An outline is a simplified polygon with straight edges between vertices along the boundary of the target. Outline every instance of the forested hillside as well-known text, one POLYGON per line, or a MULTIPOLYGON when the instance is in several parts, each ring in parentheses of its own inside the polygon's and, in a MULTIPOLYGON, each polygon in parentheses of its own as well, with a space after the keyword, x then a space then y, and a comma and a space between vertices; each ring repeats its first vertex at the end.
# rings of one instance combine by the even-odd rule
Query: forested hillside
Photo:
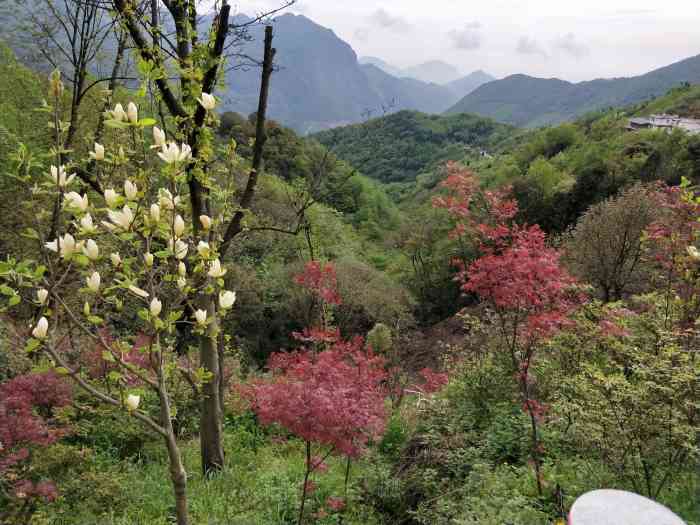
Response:
POLYGON ((468 152, 475 156, 497 150, 503 142, 515 134, 514 128, 499 124, 492 120, 465 114, 445 117, 405 111, 396 114, 374 119, 362 124, 337 128, 317 134, 313 137, 364 174, 383 182, 412 182, 419 174, 428 172, 449 160, 463 159, 468 152))
MULTIPOLYGON (((203 12, 198 4, 142 3, 114 0, 104 12, 123 47, 99 50, 112 75, 98 80, 81 53, 65 53, 67 73, 32 70, 0 48, 0 525, 563 525, 580 496, 601 488, 628 490, 667 507, 690 525, 700 525, 697 503, 700 419, 697 317, 700 313, 700 136, 679 131, 627 130, 629 117, 667 111, 691 117, 700 114, 700 86, 682 85, 650 101, 588 113, 569 123, 526 131, 473 114, 433 115, 407 110, 306 136, 274 118, 305 102, 304 125, 336 122, 338 101, 313 98, 320 85, 333 80, 349 90, 364 86, 356 73, 331 79, 326 68, 357 63, 349 46, 336 61, 337 36, 296 15, 277 25, 252 25, 246 45, 263 61, 250 73, 247 91, 216 91, 240 57, 225 54, 234 13, 227 2, 203 12), (317 53, 308 56, 295 38, 300 27, 319 38, 317 53), (273 49, 297 58, 303 69, 284 73, 273 49), (242 92, 251 99, 236 113, 228 102, 242 92), (161 28, 176 27, 175 47, 161 28)), ((90 27, 101 4, 65 0, 75 18, 55 16, 55 27, 90 27)), ((378 70, 372 73, 386 90, 401 89, 378 70)))
POLYGON ((588 112, 638 103, 664 94, 672 88, 685 83, 695 84, 700 83, 700 56, 695 56, 637 77, 593 80, 577 83, 572 83, 554 78, 550 79, 537 78, 518 74, 486 84, 466 96, 451 108, 447 113, 473 113, 517 126, 536 127, 572 120, 588 112))

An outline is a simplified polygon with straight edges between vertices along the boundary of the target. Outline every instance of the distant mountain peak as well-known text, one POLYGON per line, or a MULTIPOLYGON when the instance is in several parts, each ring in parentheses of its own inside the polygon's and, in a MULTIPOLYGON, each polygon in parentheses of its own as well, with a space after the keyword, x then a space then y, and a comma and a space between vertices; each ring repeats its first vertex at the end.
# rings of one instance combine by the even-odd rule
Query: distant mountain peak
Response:
POLYGON ((636 77, 599 79, 574 83, 556 78, 541 78, 520 74, 515 74, 483 85, 466 96, 450 109, 449 113, 473 113, 497 119, 503 122, 520 126, 533 127, 554 124, 574 119, 586 113, 610 107, 620 107, 638 103, 662 95, 672 88, 685 83, 700 84, 700 54, 636 77))

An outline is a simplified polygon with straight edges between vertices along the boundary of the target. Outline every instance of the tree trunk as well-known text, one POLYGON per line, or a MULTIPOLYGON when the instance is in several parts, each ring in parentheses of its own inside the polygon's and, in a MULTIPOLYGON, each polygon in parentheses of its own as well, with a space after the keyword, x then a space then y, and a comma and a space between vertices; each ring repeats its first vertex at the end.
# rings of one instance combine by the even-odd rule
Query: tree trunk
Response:
POLYGON ((207 334, 200 337, 200 365, 211 375, 210 380, 203 384, 202 391, 200 426, 200 443, 203 473, 206 476, 223 468, 224 462, 224 455, 222 441, 223 430, 222 425, 223 413, 220 394, 221 371, 219 367, 219 351, 217 341, 219 328, 216 316, 216 307, 213 297, 206 296, 202 307, 207 310, 207 318, 211 321, 207 328, 207 334))
POLYGON ((163 382, 162 373, 159 382, 160 416, 161 424, 165 432, 164 439, 168 451, 169 463, 169 468, 174 492, 176 513, 177 525, 188 525, 187 479, 187 475, 183 464, 182 459, 175 435, 170 414, 170 402, 163 382))

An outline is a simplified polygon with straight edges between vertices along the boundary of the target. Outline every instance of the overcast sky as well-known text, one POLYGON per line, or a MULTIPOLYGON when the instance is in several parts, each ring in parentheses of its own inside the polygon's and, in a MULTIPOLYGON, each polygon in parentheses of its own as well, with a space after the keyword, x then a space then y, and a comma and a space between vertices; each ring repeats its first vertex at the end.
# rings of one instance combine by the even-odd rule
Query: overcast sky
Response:
MULTIPOLYGON (((603 77, 636 75, 700 53, 700 4, 690 0, 589 0, 581 2, 566 0, 299 0, 292 12, 303 14, 316 22, 333 30, 340 37, 351 44, 358 54, 376 56, 402 68, 437 58, 450 63, 465 73, 479 68, 500 77, 515 73, 561 78, 574 81, 603 77)), ((278 3, 282 0, 232 0, 234 9, 248 14, 278 3)))

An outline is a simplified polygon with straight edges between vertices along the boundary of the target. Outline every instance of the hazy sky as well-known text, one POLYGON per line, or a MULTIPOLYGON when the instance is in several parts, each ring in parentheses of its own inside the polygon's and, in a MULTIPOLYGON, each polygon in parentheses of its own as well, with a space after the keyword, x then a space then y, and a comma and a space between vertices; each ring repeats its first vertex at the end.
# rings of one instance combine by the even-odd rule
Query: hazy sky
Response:
MULTIPOLYGON (((479 68, 500 77, 519 72, 544 77, 554 76, 574 81, 602 77, 635 75, 700 53, 700 7, 696 0, 591 0, 575 2, 571 0, 299 0, 291 12, 300 13, 329 28, 353 47, 358 54, 377 56, 401 68, 437 58, 453 64, 465 73, 479 68)), ((275 0, 231 0, 235 10, 248 13, 280 3, 275 0)))

